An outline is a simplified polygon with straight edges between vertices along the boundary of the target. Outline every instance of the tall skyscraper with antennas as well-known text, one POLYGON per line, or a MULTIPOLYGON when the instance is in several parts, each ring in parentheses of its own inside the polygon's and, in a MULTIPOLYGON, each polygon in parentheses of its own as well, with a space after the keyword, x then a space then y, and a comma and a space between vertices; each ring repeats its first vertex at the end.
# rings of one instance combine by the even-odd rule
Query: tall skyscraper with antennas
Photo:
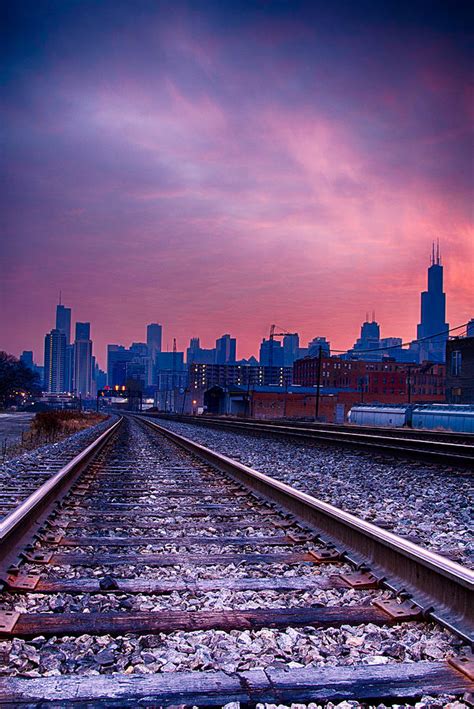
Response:
POLYGON ((448 336, 449 325, 446 321, 446 296, 443 290, 443 267, 441 263, 440 249, 438 240, 435 251, 435 244, 432 245, 431 262, 428 271, 428 290, 421 293, 421 321, 417 328, 417 339, 422 341, 418 343, 420 361, 428 360, 435 362, 445 362, 445 355, 446 343, 448 336))

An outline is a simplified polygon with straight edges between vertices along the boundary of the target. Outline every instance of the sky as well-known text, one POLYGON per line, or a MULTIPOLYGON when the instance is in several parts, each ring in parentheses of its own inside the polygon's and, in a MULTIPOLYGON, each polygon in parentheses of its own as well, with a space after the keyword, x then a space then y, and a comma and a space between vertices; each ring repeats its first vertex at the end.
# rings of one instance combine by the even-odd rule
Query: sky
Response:
POLYGON ((95 353, 104 366, 106 344, 145 340, 147 322, 163 323, 165 349, 175 336, 181 350, 192 336, 201 336, 201 346, 213 346, 216 337, 228 332, 238 338, 238 357, 254 354, 272 324, 299 334, 303 345, 315 336, 326 336, 336 350, 352 346, 367 311, 374 311, 383 335, 414 339, 432 239, 440 238, 450 325, 455 326, 474 317, 473 159, 472 16, 465 2, 385 2, 181 1, 16 0, 2 5, 2 160, 0 272, 0 348, 16 354, 30 348, 41 363, 44 335, 53 325, 59 290, 75 321, 90 321, 95 353))

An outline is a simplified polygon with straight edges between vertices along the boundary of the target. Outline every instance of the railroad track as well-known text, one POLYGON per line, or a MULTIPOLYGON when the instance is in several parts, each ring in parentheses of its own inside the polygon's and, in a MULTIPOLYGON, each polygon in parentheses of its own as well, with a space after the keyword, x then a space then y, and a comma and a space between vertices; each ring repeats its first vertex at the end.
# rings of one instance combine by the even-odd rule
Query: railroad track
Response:
POLYGON ((474 469, 474 436, 467 434, 463 435, 446 432, 413 431, 408 429, 397 429, 393 430, 377 427, 302 423, 231 419, 224 417, 177 415, 173 414, 144 414, 148 417, 160 418, 258 435, 280 436, 297 440, 303 440, 380 452, 393 456, 429 460, 450 465, 464 466, 474 469))
POLYGON ((382 700, 414 701, 424 695, 463 695, 474 691, 474 666, 466 643, 472 640, 472 572, 147 421, 132 417, 117 423, 0 522, 2 597, 0 652, 10 656, 11 672, 0 678, 0 706, 63 706, 69 702, 98 706, 220 706, 233 700, 251 706, 258 702, 285 703, 349 699, 378 704, 382 700), (437 648, 441 655, 436 661, 427 652, 418 663, 414 646, 437 648))

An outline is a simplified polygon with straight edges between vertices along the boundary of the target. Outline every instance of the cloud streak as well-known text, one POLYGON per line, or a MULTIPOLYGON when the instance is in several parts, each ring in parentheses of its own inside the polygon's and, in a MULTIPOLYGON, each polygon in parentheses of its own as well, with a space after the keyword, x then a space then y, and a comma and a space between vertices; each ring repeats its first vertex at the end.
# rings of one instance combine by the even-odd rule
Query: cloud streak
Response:
POLYGON ((90 319, 101 362, 107 342, 143 340, 145 323, 159 320, 184 348, 187 336, 198 335, 207 343, 226 330, 238 336, 241 355, 250 354, 273 321, 301 333, 303 340, 326 334, 338 349, 352 344, 365 311, 375 307, 385 335, 414 336, 430 240, 440 235, 444 252, 450 321, 457 324, 473 316, 471 285, 473 254, 471 201, 469 67, 462 24, 437 12, 428 24, 421 12, 367 16, 364 23, 341 2, 342 20, 317 3, 274 6, 265 13, 259 3, 231 4, 226 13, 210 2, 199 11, 187 4, 137 3, 137 13, 121 2, 52 6, 50 12, 19 8, 10 19, 3 112, 7 135, 3 205, 4 217, 1 348, 41 350, 42 335, 50 328, 57 291, 61 288, 77 319, 90 319))

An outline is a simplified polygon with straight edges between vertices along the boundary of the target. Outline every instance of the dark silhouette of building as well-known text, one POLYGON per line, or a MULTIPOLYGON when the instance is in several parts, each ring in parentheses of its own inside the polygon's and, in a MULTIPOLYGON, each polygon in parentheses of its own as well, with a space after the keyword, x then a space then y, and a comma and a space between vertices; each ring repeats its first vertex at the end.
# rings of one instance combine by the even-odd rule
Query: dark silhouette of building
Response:
POLYGON ((83 323, 77 322, 75 330, 74 355, 74 373, 73 388, 76 394, 84 398, 93 397, 92 376, 93 367, 92 354, 92 342, 90 338, 90 323, 83 323))
POLYGON ((60 393, 65 392, 65 363, 66 341, 66 334, 55 328, 45 336, 44 359, 44 384, 45 390, 49 393, 60 393))
POLYGON ((449 340, 446 344, 446 399, 447 403, 458 404, 474 404, 474 336, 472 337, 457 337, 449 340))
POLYGON ((417 328, 417 339, 422 341, 417 344, 419 355, 419 361, 429 360, 435 362, 445 362, 446 344, 448 337, 449 326, 446 322, 446 297, 443 291, 443 270, 438 242, 435 255, 435 247, 433 242, 431 258, 431 264, 428 270, 428 290, 421 293, 421 321, 417 328))
POLYGON ((107 384, 112 388, 125 385, 126 377, 126 363, 132 361, 133 356, 129 349, 121 345, 113 344, 109 344, 107 347, 107 384))
POLYGON ((64 333, 66 337, 66 345, 70 345, 71 341, 71 308, 66 307, 60 303, 56 308, 56 327, 59 331, 64 333))
POLYGON ((216 355, 215 364, 226 364, 235 363, 236 359, 236 338, 231 338, 230 334, 225 334, 216 340, 216 355))
POLYGON ((263 338, 263 339, 260 345, 259 360, 261 366, 270 366, 270 360, 272 360, 272 366, 279 367, 284 367, 284 349, 281 342, 274 340, 263 338))
POLYGON ((299 356, 299 336, 296 332, 292 334, 288 334, 283 337, 283 366, 288 367, 292 367, 294 362, 299 356))
POLYGON ((330 342, 324 337, 314 337, 312 341, 308 343, 307 354, 309 356, 319 356, 319 352, 321 347, 321 352, 323 356, 330 357, 330 342))
POLYGON ((214 364, 216 360, 216 348, 206 349, 200 347, 200 338, 196 337, 190 338, 190 344, 186 351, 186 362, 188 366, 193 363, 214 364))
POLYGON ((156 367, 157 355, 161 352, 162 346, 162 326, 157 323, 152 323, 147 326, 147 339, 148 361, 147 382, 148 386, 155 385, 157 380, 156 371, 156 367))

